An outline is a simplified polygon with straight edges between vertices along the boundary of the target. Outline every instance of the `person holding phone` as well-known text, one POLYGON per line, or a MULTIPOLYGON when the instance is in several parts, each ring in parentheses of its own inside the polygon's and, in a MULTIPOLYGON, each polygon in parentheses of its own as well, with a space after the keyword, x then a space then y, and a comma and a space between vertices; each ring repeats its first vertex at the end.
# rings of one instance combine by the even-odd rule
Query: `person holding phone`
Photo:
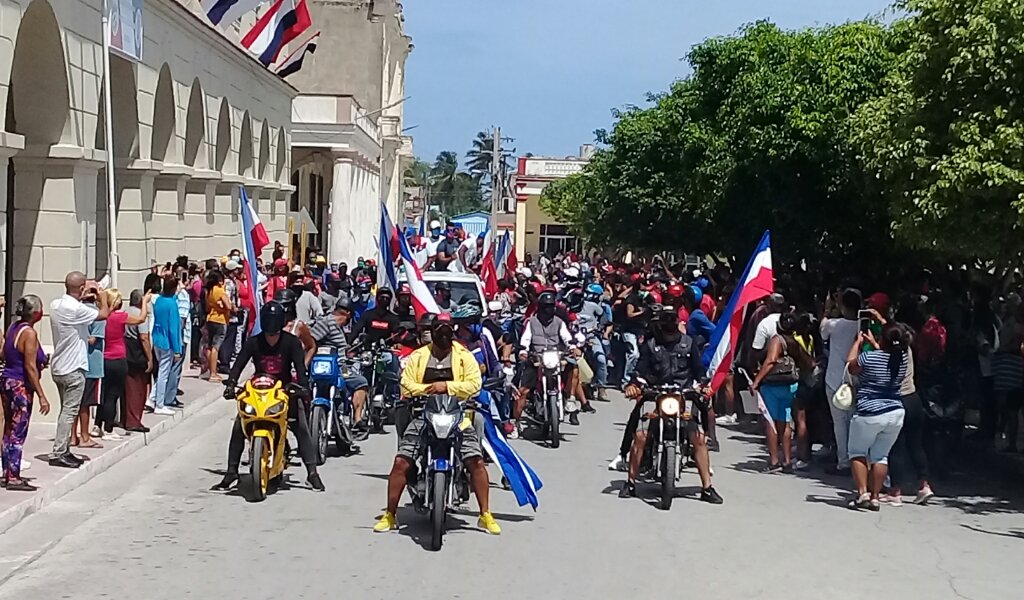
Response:
MULTIPOLYGON (((828 317, 828 311, 830 307, 826 306, 826 314, 821 321, 820 330, 822 342, 828 347, 828 356, 825 375, 825 385, 827 398, 831 399, 843 384, 846 377, 846 358, 860 334, 860 322, 857 315, 862 305, 862 296, 860 291, 854 288, 848 288, 838 296, 838 317, 828 317)), ((850 473, 848 446, 849 425, 852 411, 838 408, 830 400, 829 405, 832 417, 836 452, 836 465, 827 470, 833 474, 846 475, 850 473)))

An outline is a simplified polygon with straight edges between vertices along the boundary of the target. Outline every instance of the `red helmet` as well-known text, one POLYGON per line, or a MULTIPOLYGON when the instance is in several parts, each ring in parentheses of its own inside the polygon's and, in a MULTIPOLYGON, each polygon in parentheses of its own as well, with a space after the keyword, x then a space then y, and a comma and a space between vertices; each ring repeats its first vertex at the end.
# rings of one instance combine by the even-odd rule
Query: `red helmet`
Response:
POLYGON ((655 303, 660 304, 662 303, 662 296, 660 292, 656 290, 649 291, 649 295, 655 303))
POLYGON ((544 285, 538 281, 532 281, 530 284, 533 289, 538 296, 545 291, 544 285))
POLYGON ((673 283, 669 285, 666 291, 668 296, 674 298, 681 298, 684 293, 684 286, 678 283, 673 283))

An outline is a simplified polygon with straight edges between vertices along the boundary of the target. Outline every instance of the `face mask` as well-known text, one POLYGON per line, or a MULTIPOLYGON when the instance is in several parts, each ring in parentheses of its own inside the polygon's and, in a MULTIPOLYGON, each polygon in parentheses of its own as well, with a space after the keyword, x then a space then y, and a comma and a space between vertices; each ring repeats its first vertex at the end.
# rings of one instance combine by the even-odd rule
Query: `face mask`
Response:
POLYGON ((453 333, 451 329, 447 328, 442 328, 432 332, 432 344, 442 350, 450 350, 453 343, 453 333))
POLYGON ((550 319, 554 317, 555 313, 555 307, 551 306, 546 306, 538 308, 538 316, 546 319, 550 319))

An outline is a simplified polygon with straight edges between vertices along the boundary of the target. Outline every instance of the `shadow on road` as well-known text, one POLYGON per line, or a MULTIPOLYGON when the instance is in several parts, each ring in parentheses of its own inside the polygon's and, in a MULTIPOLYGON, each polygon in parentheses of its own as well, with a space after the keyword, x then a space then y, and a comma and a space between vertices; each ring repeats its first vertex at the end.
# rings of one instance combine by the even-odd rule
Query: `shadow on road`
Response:
POLYGON ((997 536, 1004 537, 1018 538, 1019 539, 1024 540, 1024 530, 1018 529, 1002 532, 1004 531, 993 531, 980 528, 963 522, 960 526, 963 528, 980 533, 997 536))

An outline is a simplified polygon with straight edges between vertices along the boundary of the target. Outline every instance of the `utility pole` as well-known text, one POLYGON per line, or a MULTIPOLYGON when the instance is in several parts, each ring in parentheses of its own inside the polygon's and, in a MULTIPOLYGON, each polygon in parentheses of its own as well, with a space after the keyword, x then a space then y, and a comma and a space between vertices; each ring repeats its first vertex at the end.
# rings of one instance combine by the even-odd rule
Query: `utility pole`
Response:
POLYGON ((501 131, 500 127, 495 127, 493 131, 492 158, 492 176, 491 203, 491 225, 492 239, 496 239, 497 235, 497 218, 502 191, 503 184, 502 180, 501 157, 501 131))

